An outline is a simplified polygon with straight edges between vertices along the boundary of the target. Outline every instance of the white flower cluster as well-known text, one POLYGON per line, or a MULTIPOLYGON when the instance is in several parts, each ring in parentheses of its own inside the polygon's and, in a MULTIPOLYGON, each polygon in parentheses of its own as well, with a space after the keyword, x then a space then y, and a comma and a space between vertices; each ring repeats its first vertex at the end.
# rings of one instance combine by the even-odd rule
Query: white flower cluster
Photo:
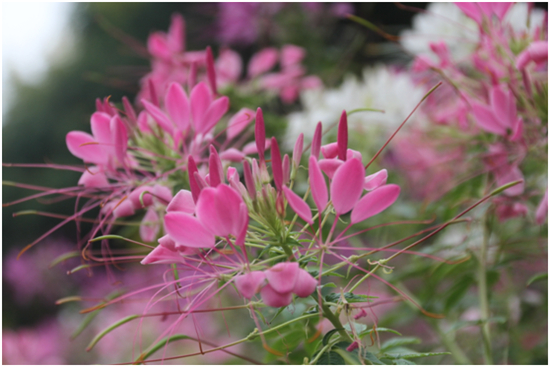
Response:
MULTIPOLYGON (((426 91, 422 88, 415 85, 409 74, 384 65, 377 66, 364 69, 362 79, 348 75, 340 87, 333 89, 306 90, 301 93, 301 101, 303 105, 303 111, 293 113, 288 116, 289 122, 285 141, 294 142, 300 133, 304 133, 305 141, 311 140, 316 124, 321 121, 325 129, 330 125, 338 121, 342 110, 350 111, 363 108, 383 109, 386 113, 374 112, 358 112, 348 116, 349 129, 357 133, 379 134, 389 136, 403 121, 421 99, 426 91)), ((336 135, 336 128, 331 132, 336 135)))

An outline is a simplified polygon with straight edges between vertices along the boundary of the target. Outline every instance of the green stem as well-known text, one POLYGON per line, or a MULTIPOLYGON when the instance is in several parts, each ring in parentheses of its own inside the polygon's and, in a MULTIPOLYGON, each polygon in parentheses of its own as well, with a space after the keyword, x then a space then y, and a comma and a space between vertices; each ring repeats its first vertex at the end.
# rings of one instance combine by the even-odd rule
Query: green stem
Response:
POLYGON ((490 234, 487 221, 487 214, 486 214, 483 221, 484 229, 484 235, 479 255, 478 280, 479 299, 481 314, 481 328, 483 344, 483 352, 485 364, 489 365, 493 364, 491 343, 490 326, 488 322, 489 316, 489 311, 488 292, 486 272, 487 272, 487 263, 486 265, 488 245, 490 234))
POLYGON ((331 311, 329 307, 322 302, 319 303, 319 300, 315 297, 314 293, 314 297, 319 304, 323 312, 323 315, 332 323, 335 328, 345 341, 353 342, 353 341, 349 335, 344 328, 344 327, 337 316, 331 311))
POLYGON ((440 329, 438 320, 431 320, 431 322, 440 339, 443 344, 448 350, 448 351, 452 353, 452 356, 457 364, 464 365, 472 365, 472 363, 467 356, 456 342, 454 338, 448 335, 440 329))

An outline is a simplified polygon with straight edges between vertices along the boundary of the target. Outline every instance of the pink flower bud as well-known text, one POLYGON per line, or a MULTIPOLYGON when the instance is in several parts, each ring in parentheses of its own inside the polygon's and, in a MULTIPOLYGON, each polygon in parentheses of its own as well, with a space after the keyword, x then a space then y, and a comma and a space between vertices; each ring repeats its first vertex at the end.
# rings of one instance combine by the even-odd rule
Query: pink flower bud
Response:
POLYGON ((261 295, 263 302, 267 305, 271 307, 276 307, 276 308, 288 306, 292 301, 292 293, 290 292, 284 293, 280 293, 275 290, 268 284, 261 289, 261 295))
POLYGON ((297 262, 283 262, 277 264, 265 272, 269 285, 277 292, 282 294, 287 293, 293 291, 298 277, 299 265, 297 262))
POLYGON ((341 115, 338 128, 337 142, 338 144, 338 159, 345 161, 347 158, 348 135, 347 114, 345 109, 341 115))
POLYGON ((213 145, 210 145, 209 169, 210 186, 215 187, 219 185, 222 181, 224 177, 222 164, 216 150, 213 145))
POLYGON ((263 113, 261 109, 262 108, 258 108, 256 113, 255 132, 255 137, 257 150, 260 158, 260 162, 264 161, 265 141, 266 136, 265 133, 265 126, 263 117, 263 113))
POLYGON ((287 153, 284 157, 283 160, 282 168, 283 172, 283 185, 288 183, 290 179, 290 159, 287 153))
POLYGON ((207 46, 206 51, 206 58, 207 74, 207 78, 211 89, 213 94, 215 95, 217 94, 216 79, 213 54, 210 46, 207 46))
POLYGON ((272 141, 271 148, 271 161, 273 177, 278 191, 282 190, 283 180, 283 171, 281 157, 279 147, 276 138, 272 136, 271 141, 272 141))
POLYGON ((296 141, 293 152, 293 162, 296 168, 297 167, 298 167, 300 163, 302 154, 303 152, 303 148, 304 134, 302 133, 301 132, 296 141))
POLYGON ((317 281, 304 269, 299 269, 297 278, 295 286, 293 292, 299 297, 305 298, 311 295, 315 290, 317 285, 317 281))
POLYGON ((195 179, 195 172, 198 172, 198 170, 194 160, 192 156, 189 156, 188 161, 188 176, 190 187, 194 201, 197 202, 201 190, 197 183, 195 179))
POLYGON ((259 292, 261 287, 265 281, 265 276, 264 272, 260 271, 255 271, 235 277, 235 284, 238 290, 244 298, 250 299, 257 293, 259 292))
POLYGON ((254 181, 250 167, 249 161, 245 160, 243 162, 243 168, 246 187, 248 191, 250 197, 253 201, 256 197, 256 190, 254 181))
POLYGON ((322 137, 322 124, 323 123, 319 122, 316 127, 311 145, 311 156, 315 157, 317 160, 319 157, 320 149, 322 137))

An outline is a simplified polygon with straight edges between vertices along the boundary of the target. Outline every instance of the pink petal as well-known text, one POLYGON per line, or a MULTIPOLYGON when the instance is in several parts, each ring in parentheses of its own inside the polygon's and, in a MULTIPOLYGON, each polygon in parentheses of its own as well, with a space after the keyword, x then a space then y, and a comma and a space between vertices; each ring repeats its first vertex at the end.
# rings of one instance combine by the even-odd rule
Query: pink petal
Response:
POLYGON ((274 67, 277 61, 278 57, 278 53, 277 49, 273 48, 265 48, 252 56, 249 63, 248 68, 248 74, 251 79, 259 75, 264 73, 274 67))
POLYGON ((492 109, 493 107, 494 114, 497 119, 504 128, 508 129, 512 129, 512 126, 517 119, 517 113, 516 102, 514 97, 511 91, 505 92, 501 86, 496 86, 491 89, 490 95, 491 105, 492 109))
POLYGON ((216 188, 208 187, 203 189, 200 194, 196 209, 197 216, 207 229, 216 236, 225 237, 231 234, 237 235, 241 232, 240 223, 240 205, 243 201, 239 194, 232 188, 224 184, 220 184, 216 188))
POLYGON ((238 162, 236 163, 243 161, 245 154, 242 152, 234 148, 230 148, 220 153, 220 159, 223 161, 238 162))
POLYGON ((542 225, 545 221, 548 215, 548 189, 547 189, 539 205, 536 210, 535 217, 536 222, 538 225, 542 225))
POLYGON ((219 84, 235 83, 239 80, 242 70, 242 60, 239 54, 232 50, 226 48, 221 50, 218 58, 216 61, 215 65, 218 77, 219 84))
POLYGON ((99 112, 95 112, 91 117, 90 123, 91 127, 91 130, 95 140, 103 147, 101 149, 112 150, 111 141, 111 118, 108 114, 99 112))
POLYGON ((322 146, 320 149, 325 159, 329 159, 336 158, 338 155, 338 144, 339 143, 335 142, 334 143, 330 143, 322 146))
POLYGON ((257 293, 259 292, 262 285, 265 281, 265 276, 264 272, 260 271, 252 271, 252 272, 235 277, 235 284, 238 290, 244 298, 250 299, 257 293))
POLYGON ((159 244, 164 247, 172 251, 176 251, 176 247, 177 245, 175 241, 168 235, 166 235, 158 239, 159 244))
POLYGON ((127 198, 122 201, 123 202, 118 202, 115 204, 116 206, 113 211, 113 216, 116 218, 130 216, 134 214, 135 214, 135 209, 131 201, 127 198))
POLYGON ((83 173, 78 182, 78 185, 82 185, 87 188, 99 188, 109 186, 109 182, 104 172, 99 171, 96 166, 91 166, 83 173))
MULTIPOLYGON (((495 171, 496 182, 498 187, 502 186, 508 183, 524 179, 524 177, 522 173, 517 166, 511 166, 502 167, 496 170, 495 171)), ((524 191, 525 184, 526 183, 522 182, 503 191, 504 194, 508 196, 516 196, 521 195, 524 191)))
POLYGON ((306 271, 302 269, 299 269, 297 278, 295 286, 293 292, 299 297, 305 298, 311 295, 316 289, 317 285, 317 281, 306 271))
POLYGON ((155 240, 160 227, 158 214, 157 214, 155 209, 149 208, 146 213, 142 220, 139 231, 141 238, 144 242, 151 242, 155 240))
POLYGON ((176 13, 172 15, 170 27, 168 31, 167 37, 167 41, 172 52, 177 53, 181 52, 185 50, 185 24, 183 16, 180 14, 176 13))
POLYGON ((298 216, 308 223, 313 225, 312 215, 311 210, 308 204, 300 197, 285 186, 283 186, 283 190, 286 198, 290 206, 298 216))
POLYGON ((215 241, 214 234, 207 230, 197 218, 187 214, 179 212, 171 212, 166 214, 165 219, 165 227, 168 234, 177 242, 185 246, 197 248, 211 248, 215 246, 215 241))
POLYGON ((227 134, 227 139, 232 139, 241 133, 248 125, 254 118, 255 112, 247 108, 242 108, 230 119, 228 123, 227 134))
POLYGON ((245 203, 244 202, 240 204, 240 208, 239 212, 240 222, 237 227, 240 227, 235 243, 238 246, 243 246, 245 242, 249 223, 249 216, 248 209, 245 203))
POLYGON ((317 162, 317 160, 314 156, 310 156, 309 163, 309 176, 310 186, 312 194, 313 199, 319 211, 322 212, 325 208, 328 202, 328 192, 326 182, 317 162))
POLYGON ((304 48, 289 44, 283 46, 281 50, 281 58, 280 62, 282 67, 284 68, 294 64, 298 64, 302 61, 306 54, 306 52, 304 48))
POLYGON ((142 98, 142 103, 147 111, 153 118, 163 130, 170 134, 172 134, 174 127, 173 123, 167 115, 159 108, 153 104, 149 102, 142 98))
POLYGON ((187 190, 182 189, 175 195, 168 205, 166 209, 167 212, 181 212, 189 214, 194 214, 195 210, 195 204, 191 192, 187 190))
POLYGON ((142 265, 153 264, 173 264, 182 262, 182 258, 180 254, 175 250, 170 249, 163 246, 159 245, 152 250, 141 262, 142 265))
POLYGON ((332 180, 330 193, 332 202, 335 210, 338 215, 344 214, 351 210, 354 207, 362 193, 364 181, 364 168, 361 162, 357 159, 350 159, 337 169, 332 180))
POLYGON ((197 131, 205 133, 205 134, 211 131, 219 121, 224 114, 228 111, 229 107, 229 100, 226 96, 219 98, 212 103, 206 112, 204 116, 203 129, 198 129, 197 131))
POLYGON ((276 291, 268 284, 262 288, 260 293, 263 301, 267 306, 274 307, 278 308, 288 306, 292 301, 292 293, 290 292, 282 294, 276 291))
POLYGON ((185 132, 188 130, 190 123, 190 107, 189 100, 182 86, 178 83, 171 83, 170 87, 169 87, 165 97, 165 106, 172 120, 180 131, 185 132))
POLYGON ((472 109, 474 117, 478 125, 484 130, 491 133, 502 135, 506 135, 506 129, 495 116, 493 111, 490 107, 476 102, 472 102, 472 109))
POLYGON ((134 208, 141 209, 149 206, 153 204, 153 196, 151 195, 153 191, 153 187, 149 186, 140 186, 131 192, 128 198, 131 201, 134 208), (142 197, 143 205, 141 204, 140 197, 142 197), (141 196, 145 191, 146 193, 141 196))
POLYGON ((298 277, 299 265, 297 262, 283 262, 277 264, 271 268, 265 271, 265 274, 269 284, 275 291, 283 294, 285 293, 292 292, 295 286, 298 277))
POLYGON ((371 192, 366 194, 356 205, 351 214, 351 223, 358 223, 381 212, 386 209, 395 202, 400 192, 400 187, 394 184, 390 184, 378 188, 371 192))
POLYGON ((69 150, 73 155, 84 160, 86 162, 94 163, 104 165, 108 163, 109 157, 105 149, 98 145, 94 138, 89 134, 79 131, 70 131, 66 137, 66 143, 69 150))
POLYGON ((473 3, 459 2, 455 2, 455 5, 463 11, 467 16, 471 18, 475 21, 480 25, 481 25, 482 21, 482 12, 478 5, 479 4, 473 3))
POLYGON ((149 36, 148 40, 147 45, 148 50, 151 55, 157 58, 164 59, 168 59, 172 56, 168 46, 165 36, 162 32, 155 32, 149 36))
POLYGON ((190 99, 192 122, 193 126, 195 130, 201 132, 205 131, 204 117, 212 102, 212 96, 207 86, 204 82, 200 82, 192 89, 190 99))
POLYGON ((344 162, 338 159, 338 158, 335 158, 331 159, 323 159, 319 160, 318 164, 320 169, 326 174, 328 178, 332 180, 335 172, 344 162))
POLYGON ((386 184, 387 180, 388 174, 386 169, 383 169, 379 171, 366 177, 365 176, 364 185, 364 189, 368 191, 371 191, 381 186, 386 184))
POLYGON ((516 60, 516 65, 518 69, 522 69, 526 67, 529 63, 533 61, 538 65, 548 60, 548 41, 536 41, 532 43, 523 51, 519 55, 516 60))
POLYGON ((127 129, 123 122, 117 114, 111 120, 110 124, 112 133, 112 143, 116 157, 121 165, 124 165, 128 144, 128 134, 127 129))
POLYGON ((153 187, 153 196, 155 201, 160 203, 164 205, 168 205, 172 199, 173 198, 171 188, 168 187, 163 185, 157 184, 156 183, 153 187))

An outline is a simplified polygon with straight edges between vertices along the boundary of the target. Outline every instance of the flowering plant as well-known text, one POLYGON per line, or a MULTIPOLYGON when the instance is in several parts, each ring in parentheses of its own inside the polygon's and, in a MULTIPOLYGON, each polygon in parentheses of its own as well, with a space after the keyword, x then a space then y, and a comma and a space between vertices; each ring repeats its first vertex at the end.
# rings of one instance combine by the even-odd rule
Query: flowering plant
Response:
MULTIPOLYGON (((476 69, 470 75, 454 64, 444 42, 430 45, 438 61, 419 55, 412 66, 418 85, 430 84, 431 89, 424 88, 409 113, 368 160, 350 142, 348 118, 356 114, 381 111, 370 106, 338 111, 339 118, 324 131, 336 130, 336 141, 324 144, 322 122, 281 145, 276 137, 267 137, 263 109, 257 106, 231 106, 232 99, 219 93, 235 89, 245 94, 265 93, 267 100, 276 95, 285 103, 293 103, 302 90, 321 88, 320 78, 307 75, 302 63, 306 51, 295 45, 262 49, 250 59, 245 79, 241 81, 242 61, 236 52, 222 48, 217 61, 210 47, 203 51, 186 51, 184 17, 174 15, 168 32, 153 32, 147 42, 153 70, 143 78, 135 106, 126 97, 118 104, 107 98, 96 100, 96 110, 90 118, 90 132, 72 131, 65 136, 68 150, 83 161, 84 166, 45 165, 50 168, 82 172, 77 187, 52 190, 35 185, 31 188, 42 192, 16 202, 57 194, 65 198, 76 198, 75 213, 23 249, 20 255, 68 222, 92 222, 92 231, 79 237, 78 250, 61 256, 56 262, 81 256, 81 263, 68 273, 95 272, 114 278, 124 266, 124 290, 93 296, 69 296, 56 301, 60 304, 77 301, 87 305, 80 313, 96 316, 111 310, 110 323, 92 339, 86 350, 95 348, 131 323, 136 329, 120 343, 132 346, 120 361, 138 363, 161 362, 201 356, 230 356, 256 364, 258 359, 310 364, 412 364, 411 359, 447 355, 448 351, 418 352, 406 347, 412 339, 397 338, 381 343, 380 333, 400 333, 378 323, 376 306, 391 304, 397 298, 370 292, 370 281, 376 278, 429 318, 438 319, 444 317, 386 279, 395 269, 396 258, 406 253, 457 266, 471 258, 462 252, 447 255, 416 251, 415 247, 453 225, 472 221, 464 215, 490 201, 498 218, 504 221, 528 210, 513 198, 524 194, 526 179, 518 167, 530 146, 543 145, 546 137, 541 118, 547 106, 538 101, 546 89, 537 76, 545 61, 542 29, 533 39, 522 38, 525 45, 516 57, 511 49, 495 48, 495 40, 506 40, 508 30, 500 28, 492 17, 501 19, 508 9, 503 6, 462 5, 463 11, 478 23, 482 39, 471 60, 476 69), (364 236, 379 228, 410 225, 425 226, 435 219, 385 221, 382 214, 400 200, 401 186, 392 182, 386 169, 368 170, 389 144, 394 159, 387 162, 398 169, 416 160, 428 167, 463 158, 464 150, 449 145, 462 138, 472 143, 494 183, 487 183, 482 195, 469 197, 467 205, 440 223, 385 244, 365 245, 364 236), (443 145, 444 157, 434 155, 421 130, 409 130, 394 148, 389 143, 417 110, 432 122, 447 126, 457 125, 460 135, 434 142, 443 145), (225 313, 242 313, 248 320, 231 332, 225 313), (246 353, 244 344, 260 342, 266 353, 246 353), (417 240, 398 250, 391 248, 419 236, 417 240), (489 81, 475 74, 488 69, 489 81), (181 341, 192 342, 195 349, 179 346, 181 341), (284 146, 293 146, 292 155, 282 153, 284 146), (228 337, 218 335, 225 322, 228 337), (279 71, 268 73, 279 62, 279 71), (423 148, 429 153, 414 155, 423 148)), ((488 339, 487 308, 482 310, 483 336, 488 339)), ((422 186, 427 177, 411 176, 409 185, 422 186)), ((486 248, 481 248, 481 278, 485 277, 486 248)), ((535 220, 543 223, 546 193, 535 220)), ((451 171, 448 176, 428 179, 438 183, 455 179, 451 171)), ((456 355, 453 343, 445 345, 456 355)), ((490 363, 490 347, 485 356, 490 363)))

